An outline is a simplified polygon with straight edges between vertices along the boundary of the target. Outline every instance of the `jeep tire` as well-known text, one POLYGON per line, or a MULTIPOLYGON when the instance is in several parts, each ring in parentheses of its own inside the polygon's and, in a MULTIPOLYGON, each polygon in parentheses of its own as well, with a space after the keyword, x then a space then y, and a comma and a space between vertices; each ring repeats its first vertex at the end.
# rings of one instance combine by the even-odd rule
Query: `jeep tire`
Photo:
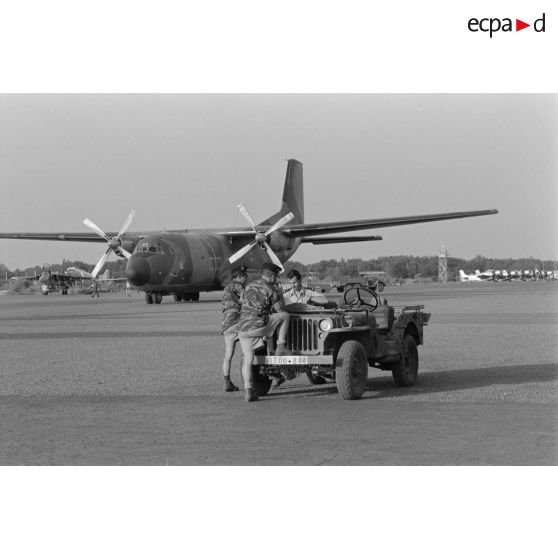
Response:
POLYGON ((417 345, 413 336, 406 334, 404 337, 402 345, 402 354, 400 360, 391 367, 392 373, 395 384, 400 387, 409 387, 415 384, 418 374, 419 359, 417 345))
POLYGON ((343 399, 352 400, 361 398, 366 389, 368 374, 368 365, 366 351, 360 342, 353 340, 348 340, 343 343, 338 353, 336 363, 336 382, 338 390, 343 399))

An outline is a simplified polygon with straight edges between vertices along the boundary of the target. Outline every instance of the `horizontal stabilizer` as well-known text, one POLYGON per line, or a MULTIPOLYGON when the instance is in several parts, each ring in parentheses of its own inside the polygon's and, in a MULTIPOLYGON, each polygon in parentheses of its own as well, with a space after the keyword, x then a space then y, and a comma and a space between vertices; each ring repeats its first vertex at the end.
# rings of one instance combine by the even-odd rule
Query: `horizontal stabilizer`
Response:
POLYGON ((335 237, 327 237, 317 237, 316 238, 310 237, 302 238, 300 243, 311 243, 315 245, 324 244, 330 244, 343 243, 354 242, 377 241, 382 240, 382 236, 357 236, 335 237))

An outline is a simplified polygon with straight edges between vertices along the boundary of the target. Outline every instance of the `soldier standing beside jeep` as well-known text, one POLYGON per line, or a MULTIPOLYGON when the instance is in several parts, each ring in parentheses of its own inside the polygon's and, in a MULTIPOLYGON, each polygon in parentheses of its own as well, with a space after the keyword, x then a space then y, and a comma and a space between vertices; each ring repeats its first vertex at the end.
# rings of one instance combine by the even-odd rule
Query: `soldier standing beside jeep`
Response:
POLYGON ((224 379, 224 390, 227 392, 239 391, 239 388, 231 381, 230 376, 231 361, 234 355, 235 347, 238 340, 238 324, 247 275, 245 268, 235 268, 232 272, 232 281, 225 287, 222 299, 222 309, 223 313, 222 324, 222 330, 225 342, 225 354, 222 367, 224 379))
POLYGON ((238 334, 243 353, 243 377, 246 393, 245 398, 246 402, 256 401, 258 396, 253 384, 252 369, 252 363, 256 349, 263 345, 262 338, 268 337, 268 353, 272 348, 270 339, 278 328, 278 339, 275 355, 288 355, 292 353, 286 348, 286 343, 289 324, 289 315, 284 309, 283 299, 274 283, 277 275, 281 268, 272 263, 268 262, 263 265, 261 278, 248 284, 245 290, 238 327, 238 334), (275 308, 276 312, 272 313, 275 308))

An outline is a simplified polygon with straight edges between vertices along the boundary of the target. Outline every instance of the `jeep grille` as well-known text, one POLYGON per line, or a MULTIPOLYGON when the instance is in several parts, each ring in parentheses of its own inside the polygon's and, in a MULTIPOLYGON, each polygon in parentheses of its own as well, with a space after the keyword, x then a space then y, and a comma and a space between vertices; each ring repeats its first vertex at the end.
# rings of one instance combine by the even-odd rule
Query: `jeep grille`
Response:
POLYGON ((309 351, 318 349, 318 320, 309 318, 291 317, 288 334, 288 340, 287 344, 290 349, 296 351, 309 351))

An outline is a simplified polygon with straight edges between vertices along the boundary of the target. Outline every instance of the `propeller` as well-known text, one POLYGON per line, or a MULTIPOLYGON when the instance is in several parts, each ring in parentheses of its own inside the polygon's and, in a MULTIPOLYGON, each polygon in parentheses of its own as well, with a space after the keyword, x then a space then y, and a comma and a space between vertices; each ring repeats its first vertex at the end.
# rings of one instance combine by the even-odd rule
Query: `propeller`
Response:
POLYGON ((267 252, 268 255, 272 262, 283 270, 284 269, 281 262, 277 256, 273 251, 267 242, 267 237, 293 219, 294 219, 294 214, 290 212, 282 217, 268 229, 264 232, 258 231, 257 226, 242 203, 237 206, 240 212, 250 224, 255 233, 255 239, 239 250, 228 259, 231 264, 240 259, 256 246, 258 245, 267 252))
POLYGON ((91 274, 94 280, 95 279, 105 264, 111 252, 115 252, 119 256, 125 256, 128 260, 131 256, 131 254, 120 246, 120 238, 126 231, 130 225, 136 214, 134 210, 132 210, 121 227, 117 235, 112 238, 110 238, 102 231, 103 230, 90 220, 86 218, 83 222, 85 225, 98 235, 107 241, 108 247, 95 266, 91 274))

